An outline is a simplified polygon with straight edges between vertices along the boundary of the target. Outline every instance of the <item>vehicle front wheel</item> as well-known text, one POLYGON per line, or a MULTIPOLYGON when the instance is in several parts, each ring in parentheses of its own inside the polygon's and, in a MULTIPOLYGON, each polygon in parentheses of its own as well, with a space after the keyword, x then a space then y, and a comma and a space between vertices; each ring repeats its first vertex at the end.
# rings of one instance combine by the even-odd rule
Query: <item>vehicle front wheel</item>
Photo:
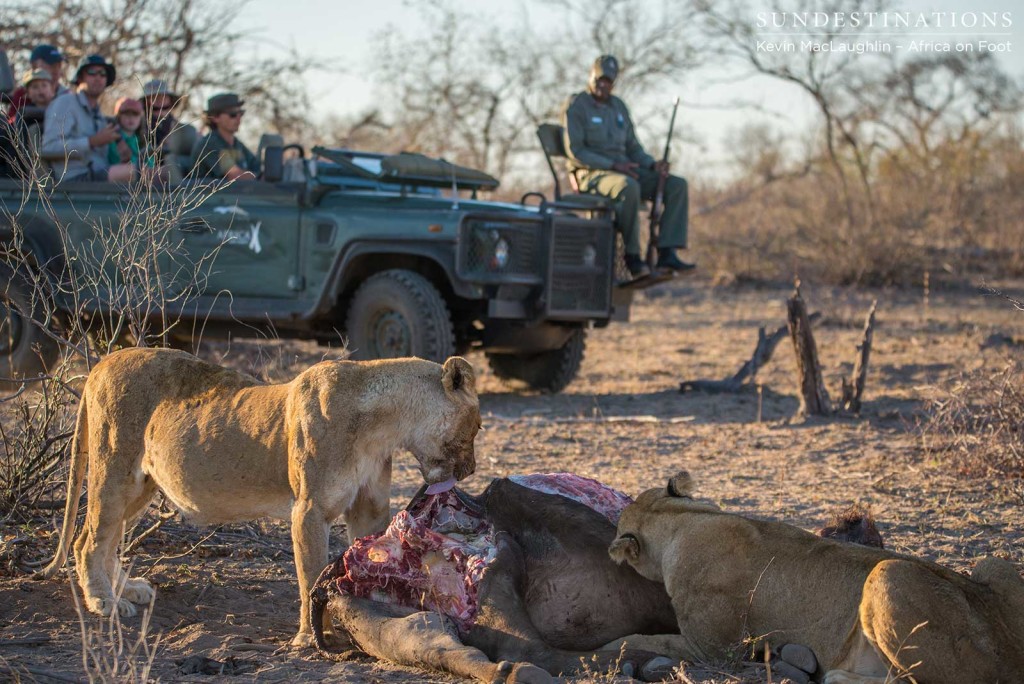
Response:
POLYGON ((7 391, 17 389, 21 384, 17 378, 32 378, 52 367, 59 356, 59 345, 42 330, 31 318, 32 307, 31 286, 25 276, 6 267, 0 267, 0 390, 7 391))
POLYGON ((508 381, 525 383, 529 388, 546 393, 556 393, 562 391, 578 374, 584 355, 586 330, 577 328, 561 348, 534 354, 520 354, 490 353, 486 354, 490 367, 498 378, 508 381))
POLYGON ((406 270, 396 269, 380 272, 370 277, 358 288, 349 305, 346 324, 349 345, 353 359, 362 360, 415 356, 441 363, 454 354, 455 342, 450 314, 445 300, 434 285, 420 274, 406 270))

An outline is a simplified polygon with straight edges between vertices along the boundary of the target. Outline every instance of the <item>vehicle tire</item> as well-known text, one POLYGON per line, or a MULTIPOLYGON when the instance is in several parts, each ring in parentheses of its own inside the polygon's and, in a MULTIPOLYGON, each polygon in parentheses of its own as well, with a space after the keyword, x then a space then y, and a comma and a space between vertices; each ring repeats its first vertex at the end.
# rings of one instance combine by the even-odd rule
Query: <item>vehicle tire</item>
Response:
POLYGON ((578 374, 584 356, 586 331, 582 328, 574 331, 565 344, 559 349, 533 354, 506 354, 490 353, 486 354, 490 367, 497 377, 507 381, 523 383, 532 389, 546 393, 557 393, 563 390, 578 374))
POLYGON ((361 284, 349 304, 346 325, 349 346, 353 359, 361 360, 415 356, 441 363, 454 354, 455 342, 451 317, 445 300, 431 282, 421 275, 410 271, 397 269, 376 273, 361 284))
POLYGON ((46 372, 58 359, 60 350, 59 345, 28 317, 32 309, 31 284, 23 275, 6 267, 0 267, 0 379, 0 391, 13 391, 21 386, 21 382, 5 380, 8 378, 30 378, 46 372))

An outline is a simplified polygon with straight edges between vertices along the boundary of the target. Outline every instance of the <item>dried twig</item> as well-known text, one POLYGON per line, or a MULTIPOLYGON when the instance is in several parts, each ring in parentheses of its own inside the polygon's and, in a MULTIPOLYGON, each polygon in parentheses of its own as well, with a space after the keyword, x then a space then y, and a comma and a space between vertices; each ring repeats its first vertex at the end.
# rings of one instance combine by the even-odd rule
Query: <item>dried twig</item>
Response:
POLYGON ((861 407, 861 400, 865 385, 872 343, 877 300, 874 300, 866 318, 861 342, 858 346, 858 354, 849 382, 844 377, 842 387, 842 406, 845 411, 855 414, 859 414, 861 407))
POLYGON ((805 305, 800 292, 800 284, 798 279, 793 295, 787 301, 788 324, 796 355, 799 378, 800 394, 800 404, 799 415, 804 416, 813 415, 828 416, 833 414, 833 408, 822 378, 817 351, 805 305))

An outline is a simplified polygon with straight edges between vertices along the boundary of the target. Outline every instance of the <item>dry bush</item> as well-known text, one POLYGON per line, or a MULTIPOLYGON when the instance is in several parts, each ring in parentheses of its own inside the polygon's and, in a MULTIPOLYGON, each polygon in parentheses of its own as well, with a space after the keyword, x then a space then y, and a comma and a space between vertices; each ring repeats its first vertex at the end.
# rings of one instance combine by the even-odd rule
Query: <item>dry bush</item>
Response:
POLYGON ((34 391, 28 391, 28 384, 11 397, 0 400, 0 520, 26 521, 39 507, 48 508, 62 503, 60 494, 66 481, 66 463, 76 418, 75 407, 78 397, 71 385, 73 381, 71 364, 62 363, 49 377, 39 382, 34 391))
POLYGON ((958 472, 969 477, 987 477, 1007 481, 1020 492, 1019 482, 1024 476, 1024 366, 1018 362, 1011 362, 1000 370, 987 369, 961 375, 937 398, 931 401, 926 417, 920 422, 919 429, 925 450, 935 454, 958 472))
POLYGON ((897 151, 882 159, 872 177, 874 221, 862 190, 851 187, 854 222, 850 221, 838 177, 830 167, 810 160, 789 161, 790 171, 749 164, 750 171, 723 187, 694 189, 694 206, 706 208, 694 218, 696 242, 702 250, 701 263, 711 271, 729 272, 742 280, 786 280, 798 271, 808 281, 864 285, 917 285, 928 274, 946 273, 960 279, 981 275, 1019 276, 1024 273, 1024 236, 1018 220, 1024 209, 1024 163, 1014 151, 1024 146, 1024 136, 1012 129, 999 137, 949 139, 928 158, 912 166, 897 151))

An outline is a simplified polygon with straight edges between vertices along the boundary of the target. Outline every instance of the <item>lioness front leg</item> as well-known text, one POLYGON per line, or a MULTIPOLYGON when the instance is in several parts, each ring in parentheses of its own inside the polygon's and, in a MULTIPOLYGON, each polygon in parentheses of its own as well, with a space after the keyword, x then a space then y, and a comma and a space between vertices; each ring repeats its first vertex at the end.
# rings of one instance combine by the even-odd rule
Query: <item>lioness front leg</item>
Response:
POLYGON ((358 492, 352 504, 344 513, 348 537, 350 544, 360 537, 383 532, 390 522, 391 459, 387 459, 375 477, 371 477, 358 492))
POLYGON ((291 645, 298 648, 312 646, 314 642, 309 615, 309 594, 321 570, 328 564, 328 546, 330 525, 324 513, 310 499, 298 499, 292 509, 291 529, 300 600, 300 623, 298 632, 291 645))

